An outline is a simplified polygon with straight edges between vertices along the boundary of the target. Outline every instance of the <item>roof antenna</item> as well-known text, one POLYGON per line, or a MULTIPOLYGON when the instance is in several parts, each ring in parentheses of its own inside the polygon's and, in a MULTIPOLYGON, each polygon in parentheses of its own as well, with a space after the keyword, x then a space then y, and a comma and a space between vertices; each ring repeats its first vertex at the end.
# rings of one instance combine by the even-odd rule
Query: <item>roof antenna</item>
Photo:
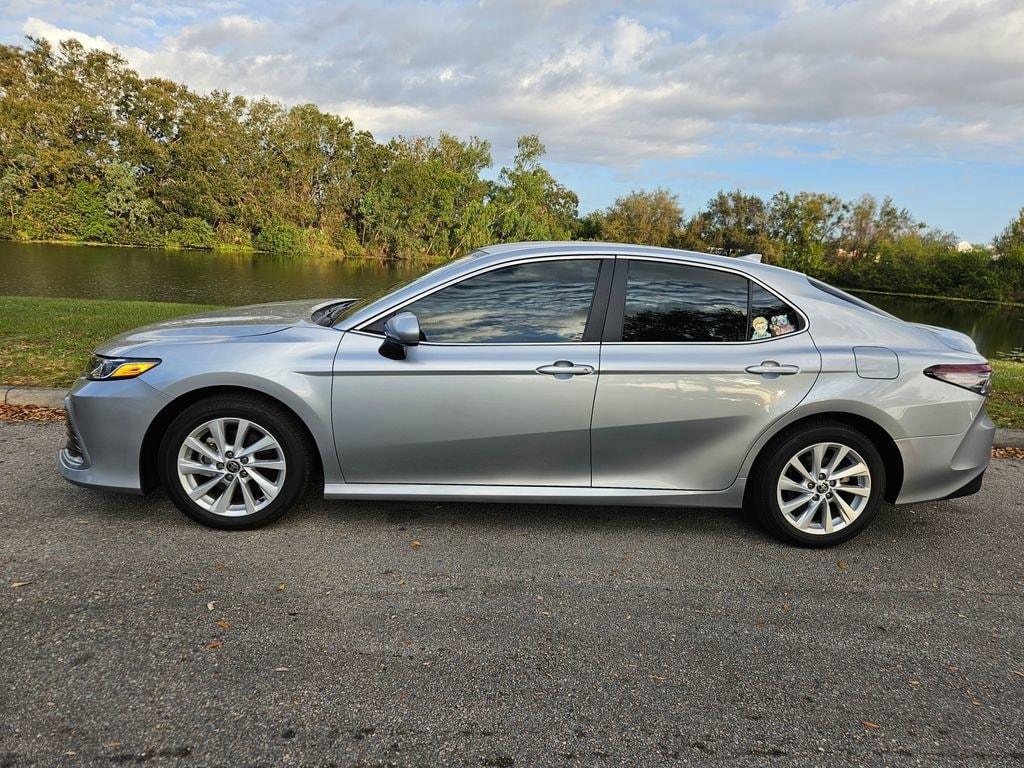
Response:
POLYGON ((758 263, 762 262, 762 253, 752 253, 739 256, 737 258, 758 263))

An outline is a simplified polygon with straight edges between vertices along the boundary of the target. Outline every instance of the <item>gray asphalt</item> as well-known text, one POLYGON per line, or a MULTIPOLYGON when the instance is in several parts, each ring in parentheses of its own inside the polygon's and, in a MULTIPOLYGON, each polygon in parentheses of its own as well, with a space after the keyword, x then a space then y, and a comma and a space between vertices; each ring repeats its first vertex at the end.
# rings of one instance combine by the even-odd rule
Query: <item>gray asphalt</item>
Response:
POLYGON ((851 543, 824 552, 791 548, 766 538, 738 512, 456 504, 326 503, 311 494, 302 508, 271 529, 229 534, 200 528, 179 514, 163 496, 124 497, 72 487, 52 468, 61 425, 0 424, 0 765, 474 765, 1009 765, 1024 760, 1024 462, 994 461, 981 494, 967 499, 885 510, 869 530, 851 543))

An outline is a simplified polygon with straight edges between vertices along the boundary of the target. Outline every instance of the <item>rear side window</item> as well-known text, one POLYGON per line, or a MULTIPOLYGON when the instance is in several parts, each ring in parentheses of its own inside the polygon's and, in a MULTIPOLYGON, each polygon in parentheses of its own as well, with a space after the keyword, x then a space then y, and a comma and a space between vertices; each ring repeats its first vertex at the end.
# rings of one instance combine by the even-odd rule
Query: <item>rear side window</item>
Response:
POLYGON ((626 285, 622 340, 628 342, 734 342, 746 339, 748 292, 748 281, 743 277, 732 273, 690 266, 651 261, 633 260, 629 263, 626 285))
POLYGON ((803 329, 803 320, 790 306, 758 284, 751 282, 750 321, 746 336, 750 340, 758 340, 776 337, 799 331, 803 329))

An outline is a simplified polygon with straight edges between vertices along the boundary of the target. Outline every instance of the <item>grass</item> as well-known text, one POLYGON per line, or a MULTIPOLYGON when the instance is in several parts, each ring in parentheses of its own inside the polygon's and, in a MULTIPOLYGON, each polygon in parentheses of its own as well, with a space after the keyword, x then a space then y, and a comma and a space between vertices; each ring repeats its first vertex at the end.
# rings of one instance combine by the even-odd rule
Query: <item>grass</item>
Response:
POLYGON ((10 385, 67 387, 84 369, 91 353, 99 343, 119 333, 143 325, 177 316, 214 309, 211 305, 126 301, 0 296, 0 383, 10 385))
POLYGON ((988 404, 988 411, 994 422, 1000 427, 1018 429, 1024 429, 1024 362, 997 361, 992 362, 994 370, 993 391, 988 404))
MULTIPOLYGON (((93 349, 101 342, 123 331, 168 318, 217 308, 210 305, 125 301, 0 296, 0 384, 65 387, 70 385, 83 369, 93 349)), ((994 421, 1001 427, 1024 429, 1024 362, 995 361, 994 391, 990 398, 988 409, 994 421)))

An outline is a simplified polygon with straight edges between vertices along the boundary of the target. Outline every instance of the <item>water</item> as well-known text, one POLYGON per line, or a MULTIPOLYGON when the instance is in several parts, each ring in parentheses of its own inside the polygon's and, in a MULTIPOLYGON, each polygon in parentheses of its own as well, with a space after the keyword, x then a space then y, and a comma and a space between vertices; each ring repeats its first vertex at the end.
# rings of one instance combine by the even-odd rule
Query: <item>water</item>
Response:
MULTIPOLYGON (((263 255, 238 255, 206 252, 96 246, 69 246, 0 242, 0 295, 26 295, 189 302, 234 305, 286 299, 359 296, 374 292, 423 270, 418 268, 365 261, 334 262, 282 258, 263 255)), ((864 293, 864 299, 904 319, 952 328, 970 334, 983 354, 991 356, 1024 355, 1024 307, 1009 307, 970 302, 946 301, 864 293)))

